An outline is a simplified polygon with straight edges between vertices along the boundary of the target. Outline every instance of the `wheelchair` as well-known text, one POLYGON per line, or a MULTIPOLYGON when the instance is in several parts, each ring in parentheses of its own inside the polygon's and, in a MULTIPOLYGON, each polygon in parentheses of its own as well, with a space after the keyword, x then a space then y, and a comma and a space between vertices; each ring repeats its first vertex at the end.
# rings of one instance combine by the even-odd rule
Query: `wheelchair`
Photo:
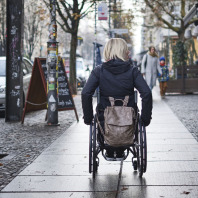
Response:
MULTIPOLYGON (((128 157, 129 153, 132 153, 132 164, 134 171, 138 171, 139 177, 142 177, 143 173, 147 172, 146 171, 147 165, 147 148, 146 133, 146 129, 141 119, 137 105, 137 91, 135 91, 135 103, 137 111, 136 113, 137 121, 134 137, 134 143, 130 145, 127 146, 115 147, 110 146, 104 143, 103 144, 99 141, 97 137, 101 135, 102 135, 99 131, 99 127, 97 122, 96 113, 95 115, 91 125, 90 124, 89 141, 89 172, 91 175, 91 172, 94 179, 99 166, 99 153, 101 153, 105 160, 110 161, 120 161, 124 160, 128 157), (112 158, 106 157, 105 153, 108 149, 115 150, 121 149, 124 150, 124 156, 121 158, 116 158, 116 156, 112 156, 112 158)), ((96 99, 99 100, 99 97, 96 99)))

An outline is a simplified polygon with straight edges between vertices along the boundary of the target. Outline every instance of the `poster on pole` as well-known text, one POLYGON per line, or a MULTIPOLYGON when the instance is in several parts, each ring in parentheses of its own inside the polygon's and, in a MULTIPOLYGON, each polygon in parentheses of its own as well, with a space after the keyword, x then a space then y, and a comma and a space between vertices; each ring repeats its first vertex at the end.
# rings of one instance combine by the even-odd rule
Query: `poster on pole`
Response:
POLYGON ((106 3, 103 2, 99 4, 98 7, 98 20, 107 20, 108 16, 108 7, 106 3))
MULTIPOLYGON (((30 82, 27 96, 23 113, 22 119, 22 123, 24 122, 24 118, 26 113, 33 111, 45 109, 47 109, 47 76, 48 74, 46 62, 46 58, 35 58, 32 72, 32 76, 30 82)), ((77 121, 79 120, 74 102, 66 73, 63 64, 62 59, 59 61, 58 70, 58 111, 70 110, 74 110, 76 117, 77 121)))

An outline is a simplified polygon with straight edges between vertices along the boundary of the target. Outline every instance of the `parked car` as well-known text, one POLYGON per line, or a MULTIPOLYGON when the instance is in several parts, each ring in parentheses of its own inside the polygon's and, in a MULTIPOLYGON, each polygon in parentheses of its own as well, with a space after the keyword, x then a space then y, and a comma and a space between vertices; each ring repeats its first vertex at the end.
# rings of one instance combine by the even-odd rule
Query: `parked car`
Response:
MULTIPOLYGON (((0 111, 5 111, 5 104, 6 86, 6 57, 4 56, 5 57, 0 57, 0 111)), ((30 80, 31 78, 33 64, 32 63, 30 60, 24 57, 22 61, 23 77, 23 81, 24 101, 22 102, 25 102, 25 97, 27 94, 28 89, 30 80)))
POLYGON ((76 60, 76 64, 77 80, 77 88, 83 87, 81 88, 83 88, 86 82, 85 68, 86 70, 84 63, 83 58, 77 57, 76 60))
MULTIPOLYGON (((77 88, 79 88, 84 87, 84 86, 86 82, 86 70, 85 72, 86 68, 85 67, 83 58, 79 56, 77 56, 76 59, 76 74, 77 88)), ((69 71, 70 73, 69 64, 70 66, 69 61, 69 55, 67 54, 62 57, 63 59, 65 70, 68 77, 69 77, 69 71)))

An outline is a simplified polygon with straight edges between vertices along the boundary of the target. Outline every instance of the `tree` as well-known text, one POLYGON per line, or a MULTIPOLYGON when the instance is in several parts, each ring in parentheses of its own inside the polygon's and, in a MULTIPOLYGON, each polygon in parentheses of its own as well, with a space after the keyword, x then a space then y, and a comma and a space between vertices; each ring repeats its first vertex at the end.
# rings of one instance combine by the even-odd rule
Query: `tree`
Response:
MULTIPOLYGON (((57 22, 62 29, 67 33, 71 33, 70 52, 70 76, 69 80, 71 88, 73 94, 77 94, 76 85, 76 59, 77 39, 79 24, 81 19, 87 15, 90 9, 94 4, 96 0, 70 0, 72 1, 64 0, 57 0, 56 4, 57 6, 57 10, 59 17, 59 19, 57 19, 57 22)), ((43 0, 49 8, 49 1, 43 0)))
POLYGON ((25 12, 24 23, 24 38, 25 42, 24 44, 25 56, 27 56, 30 60, 37 44, 41 38, 42 30, 42 23, 46 17, 45 16, 46 11, 43 7, 41 3, 33 0, 28 0, 30 1, 25 1, 24 7, 25 12))
POLYGON ((198 22, 198 18, 194 18, 189 21, 186 25, 184 25, 184 21, 183 19, 186 14, 186 11, 190 9, 198 1, 194 0, 165 0, 167 1, 161 0, 144 0, 145 3, 147 7, 149 7, 153 14, 157 19, 156 23, 153 25, 156 25, 163 28, 169 29, 177 33, 178 37, 178 39, 175 46, 172 46, 173 54, 172 59, 173 57, 173 67, 181 65, 186 65, 187 61, 189 55, 193 54, 196 52, 188 53, 188 50, 193 50, 193 48, 191 48, 187 50, 186 47, 187 47, 185 43, 186 40, 184 36, 185 30, 191 25, 198 22))
POLYGON ((6 3, 5 0, 1 0, 0 3, 0 56, 5 56, 6 54, 6 5, 5 7, 6 3))
POLYGON ((128 29, 128 33, 122 34, 116 34, 115 32, 113 36, 117 38, 123 38, 129 45, 129 49, 131 52, 131 56, 133 52, 132 44, 133 42, 131 38, 133 35, 133 33, 135 25, 134 18, 134 14, 133 10, 128 8, 124 8, 123 3, 124 2, 117 2, 117 0, 114 0, 113 3, 114 4, 110 7, 111 13, 112 24, 113 28, 117 29, 128 29))
POLYGON ((198 21, 198 19, 196 18, 191 19, 186 25, 184 25, 184 21, 183 19, 186 14, 186 7, 188 6, 190 7, 194 5, 197 1, 195 0, 174 0, 176 1, 170 0, 165 0, 167 1, 161 0, 144 0, 144 1, 146 4, 151 10, 158 20, 158 25, 164 28, 174 30, 172 31, 176 32, 180 41, 185 41, 184 34, 186 29, 192 24, 197 21, 198 21), (178 8, 179 12, 175 12, 175 9, 178 8), (178 25, 172 25, 176 23, 173 22, 180 22, 176 24, 178 25), (164 18, 168 15, 168 19, 164 18))

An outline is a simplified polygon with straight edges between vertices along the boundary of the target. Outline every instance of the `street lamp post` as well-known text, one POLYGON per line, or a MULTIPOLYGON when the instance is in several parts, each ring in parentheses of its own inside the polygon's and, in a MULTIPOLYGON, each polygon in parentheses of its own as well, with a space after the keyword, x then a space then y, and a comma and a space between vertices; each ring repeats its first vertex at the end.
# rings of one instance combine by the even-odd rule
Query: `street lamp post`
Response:
POLYGON ((111 18, 110 20, 111 14, 110 16, 111 4, 110 5, 111 1, 109 0, 109 7, 108 5, 109 9, 109 22, 108 20, 109 26, 109 38, 111 38, 111 18))
POLYGON ((58 96, 57 92, 58 88, 57 84, 58 72, 58 43, 56 40, 57 34, 56 15, 56 0, 50 0, 50 17, 51 21, 49 27, 49 39, 47 43, 47 67, 48 71, 47 88, 47 125, 50 126, 55 126, 59 125, 58 122, 58 96))

